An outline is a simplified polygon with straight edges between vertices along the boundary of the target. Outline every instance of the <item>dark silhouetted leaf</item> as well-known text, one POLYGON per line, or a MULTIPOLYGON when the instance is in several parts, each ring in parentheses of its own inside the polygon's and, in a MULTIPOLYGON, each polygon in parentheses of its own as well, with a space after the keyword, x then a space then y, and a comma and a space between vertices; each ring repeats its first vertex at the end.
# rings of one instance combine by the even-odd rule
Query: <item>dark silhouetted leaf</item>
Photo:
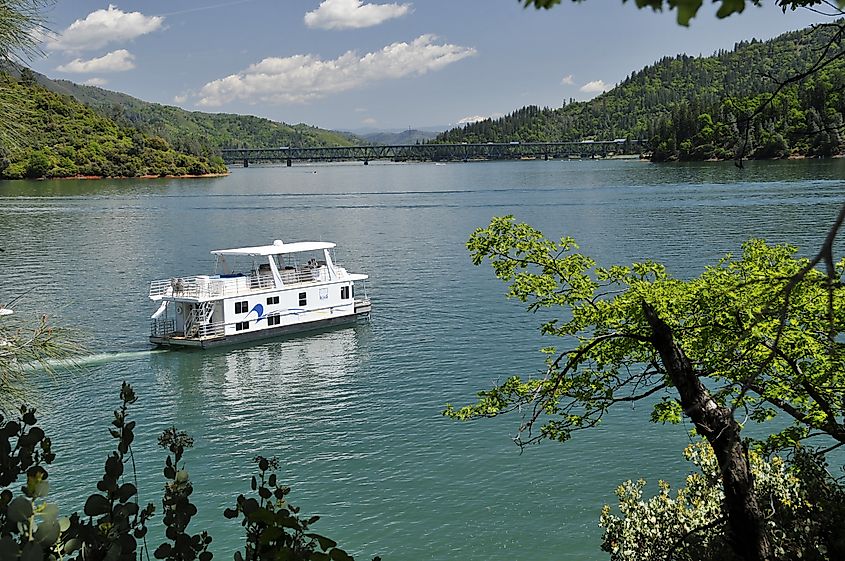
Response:
POLYGON ((117 492, 118 497, 123 503, 127 501, 136 494, 137 488, 131 483, 126 483, 121 485, 117 492))
POLYGON ((162 543, 154 552, 154 557, 158 559, 165 559, 171 554, 172 550, 172 546, 167 543, 162 543))
POLYGON ((20 561, 43 561, 44 550, 41 544, 37 542, 32 541, 25 543, 21 551, 20 561))
POLYGON ((310 533, 309 534, 305 534, 305 536, 313 539, 318 542, 322 550, 327 550, 336 546, 338 544, 329 538, 318 534, 310 533))
POLYGON ((352 557, 348 553, 341 549, 335 547, 330 553, 330 558, 334 561, 354 561, 352 557))
POLYGON ((104 496, 96 494, 92 494, 87 499, 83 510, 86 515, 91 517, 104 515, 110 512, 110 503, 104 496))

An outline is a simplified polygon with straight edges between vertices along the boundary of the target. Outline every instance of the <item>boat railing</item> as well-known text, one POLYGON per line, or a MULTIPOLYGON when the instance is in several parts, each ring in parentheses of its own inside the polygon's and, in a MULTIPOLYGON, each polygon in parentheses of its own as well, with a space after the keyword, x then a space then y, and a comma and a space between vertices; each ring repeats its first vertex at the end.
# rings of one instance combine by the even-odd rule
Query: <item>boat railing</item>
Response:
POLYGON ((151 321, 150 335, 153 337, 167 337, 173 335, 175 332, 175 321, 172 319, 156 319, 151 321))
MULTIPOLYGON (((204 275, 189 277, 176 277, 168 279, 155 280, 150 283, 149 298, 157 301, 163 297, 180 297, 201 300, 231 296, 235 296, 255 291, 262 291, 275 288, 275 284, 272 274, 268 269, 246 275, 223 275, 219 277, 213 277, 204 275)), ((287 269, 280 271, 281 279, 285 286, 330 280, 327 266, 313 268, 287 269)), ((344 269, 338 268, 339 272, 345 273, 344 269)))
POLYGON ((189 333, 176 332, 175 327, 175 323, 173 319, 158 319, 151 321, 150 332, 151 337, 167 338, 176 336, 183 337, 190 339, 200 339, 224 336, 226 324, 222 322, 218 323, 200 324, 194 324, 189 333))
POLYGON ((303 283, 319 281, 329 281, 328 267, 311 268, 289 269, 280 270, 280 275, 285 286, 303 283))
POLYGON ((225 323, 221 322, 216 323, 202 324, 196 326, 196 337, 200 338, 217 337, 225 335, 225 323))

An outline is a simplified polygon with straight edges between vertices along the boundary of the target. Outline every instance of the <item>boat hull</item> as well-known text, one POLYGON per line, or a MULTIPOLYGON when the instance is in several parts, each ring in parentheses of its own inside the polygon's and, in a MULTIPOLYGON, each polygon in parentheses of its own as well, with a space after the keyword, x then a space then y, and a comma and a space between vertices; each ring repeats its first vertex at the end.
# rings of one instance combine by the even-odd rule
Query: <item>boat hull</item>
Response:
POLYGON ((153 336, 149 338, 150 342, 161 347, 177 348, 182 347, 203 349, 243 343, 272 338, 309 331, 350 324, 369 319, 370 308, 369 303, 364 310, 356 307, 356 313, 343 316, 332 317, 324 319, 302 323, 293 324, 223 336, 198 339, 178 336, 153 336))

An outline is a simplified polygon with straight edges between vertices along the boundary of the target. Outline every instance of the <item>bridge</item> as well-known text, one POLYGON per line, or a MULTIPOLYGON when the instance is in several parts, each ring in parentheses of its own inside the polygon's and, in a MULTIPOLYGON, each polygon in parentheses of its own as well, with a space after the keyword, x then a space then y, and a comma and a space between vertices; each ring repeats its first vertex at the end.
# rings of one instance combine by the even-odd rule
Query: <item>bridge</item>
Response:
POLYGON ((624 155, 641 155, 646 149, 644 143, 637 140, 618 139, 607 141, 476 143, 444 144, 368 145, 359 146, 254 148, 234 148, 222 149, 221 154, 226 164, 242 164, 245 168, 251 163, 285 162, 288 167, 295 161, 308 162, 360 161, 366 165, 371 160, 410 161, 456 161, 522 159, 593 158, 624 155))

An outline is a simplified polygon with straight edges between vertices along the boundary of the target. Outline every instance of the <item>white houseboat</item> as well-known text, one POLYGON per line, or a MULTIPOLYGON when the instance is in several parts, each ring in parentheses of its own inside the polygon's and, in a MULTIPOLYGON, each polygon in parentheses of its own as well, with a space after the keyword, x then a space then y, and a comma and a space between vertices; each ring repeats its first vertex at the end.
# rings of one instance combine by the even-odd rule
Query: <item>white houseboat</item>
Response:
POLYGON ((149 298, 161 304, 151 318, 151 343, 164 346, 207 347, 253 340, 328 326, 343 324, 370 317, 371 304, 367 296, 355 297, 356 282, 366 280, 368 275, 351 273, 333 261, 330 250, 337 244, 326 242, 303 242, 285 243, 276 239, 272 245, 210 251, 217 259, 215 274, 151 281, 149 298), (238 260, 249 262, 242 270, 238 260))

